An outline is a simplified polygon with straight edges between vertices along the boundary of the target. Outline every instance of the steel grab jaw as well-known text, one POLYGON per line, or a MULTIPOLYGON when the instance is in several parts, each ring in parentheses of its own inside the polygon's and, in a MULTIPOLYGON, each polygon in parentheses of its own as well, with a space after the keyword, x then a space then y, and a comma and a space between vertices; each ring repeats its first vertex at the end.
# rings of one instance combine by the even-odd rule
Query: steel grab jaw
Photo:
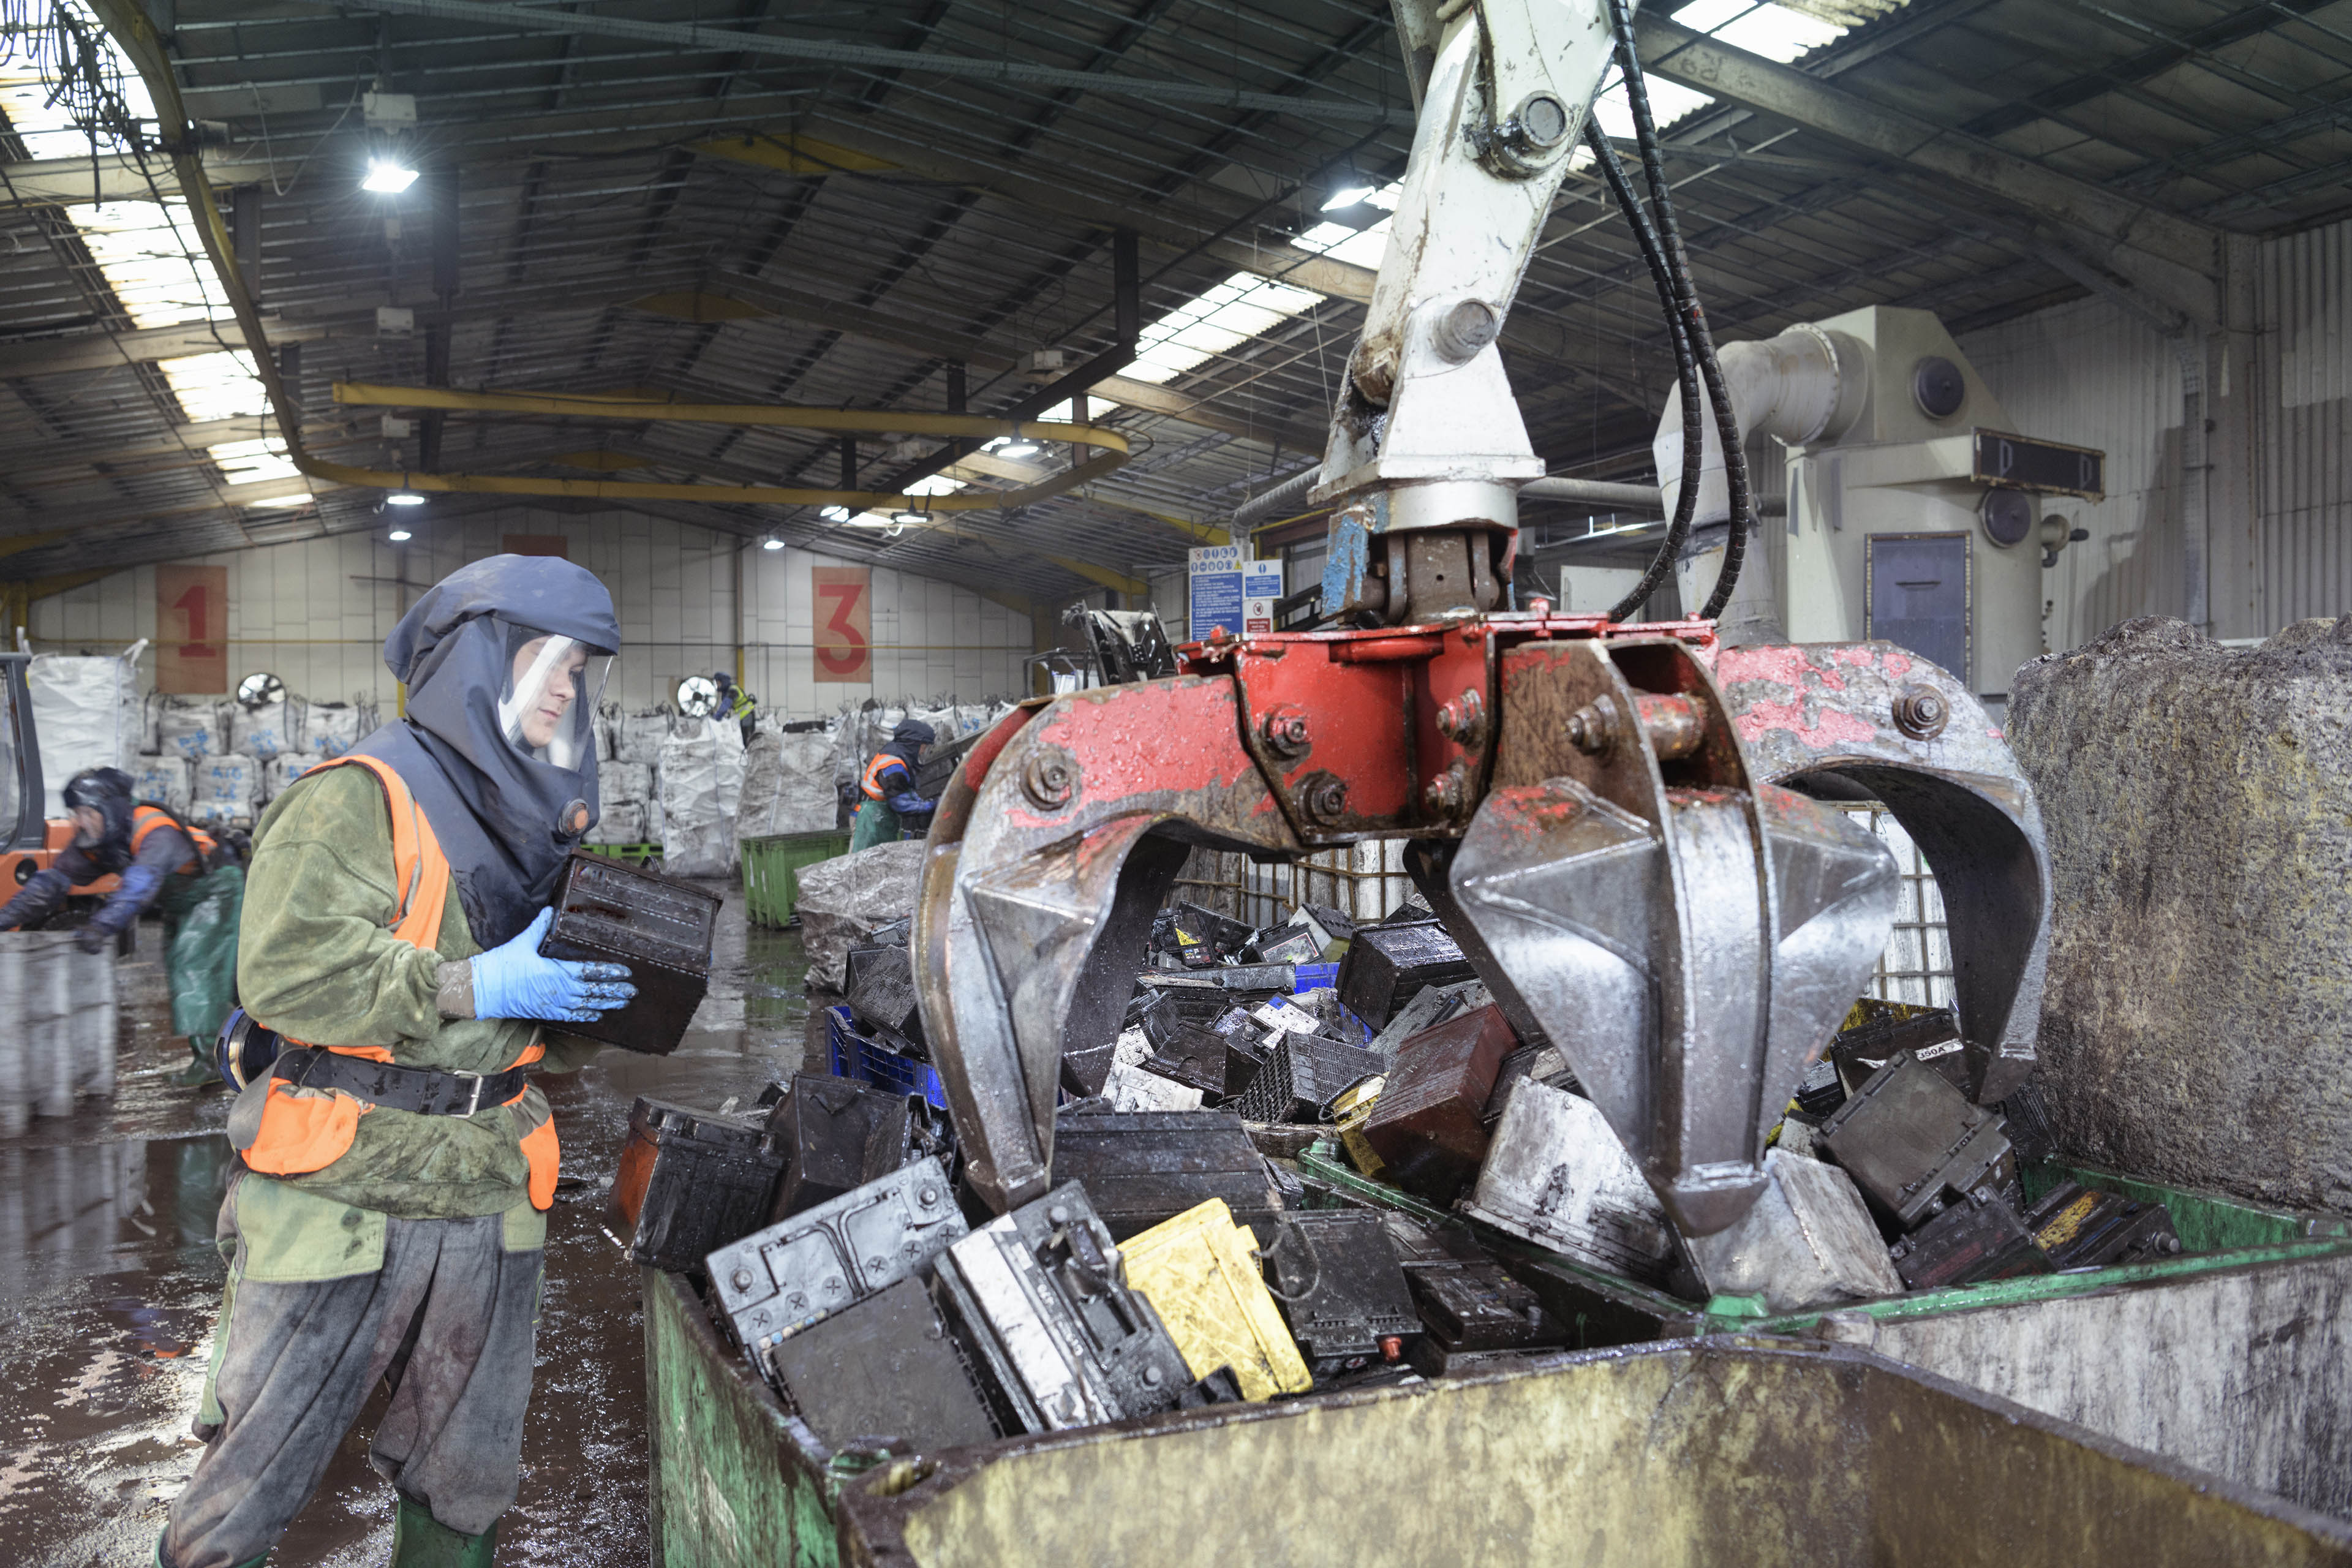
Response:
POLYGON ((935 814, 915 915, 918 995, 974 1190, 999 1213, 1043 1194, 1049 1184, 1055 1101, 1065 1052, 1097 1047, 1116 1037, 1155 914, 1192 844, 1287 858, 1301 851, 1243 745, 1234 682, 1223 677, 1181 677, 1083 691, 1015 711, 966 758, 935 814))
POLYGON ((1883 845, 1843 812, 1755 779, 1705 664, 1681 644, 1591 642, 1527 646, 1506 653, 1496 779, 1454 853, 1420 856, 1429 881, 1442 868, 1448 921, 1517 1024, 1540 1029, 1561 1051, 1685 1234, 1709 1235, 1737 1221, 1762 1190, 1765 1142, 1800 1078, 1865 984, 1892 929, 1900 875, 1883 845))

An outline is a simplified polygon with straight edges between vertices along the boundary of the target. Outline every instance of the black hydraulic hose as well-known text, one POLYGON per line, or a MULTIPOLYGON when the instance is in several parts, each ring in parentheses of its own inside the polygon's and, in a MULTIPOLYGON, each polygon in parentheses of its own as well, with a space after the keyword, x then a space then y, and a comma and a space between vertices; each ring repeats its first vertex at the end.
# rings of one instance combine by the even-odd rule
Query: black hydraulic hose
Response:
POLYGON ((1609 613, 1610 621, 1622 621, 1638 611, 1672 569, 1687 537, 1694 514, 1703 465, 1703 437, 1700 378, 1675 298, 1671 278, 1657 236, 1605 132, 1588 116, 1583 136, 1627 219, 1655 284, 1676 362, 1684 425, 1684 450, 1681 483, 1675 509, 1660 548, 1637 584, 1609 613))
POLYGON ((1705 380, 1724 449, 1731 516, 1722 570, 1701 615, 1706 618, 1717 617, 1729 599, 1743 563, 1748 532, 1754 527, 1752 495, 1738 420, 1696 292, 1675 215, 1654 119, 1635 47, 1628 0, 1607 0, 1618 59, 1626 88, 1656 225, 1672 279, 1679 319, 1705 380))

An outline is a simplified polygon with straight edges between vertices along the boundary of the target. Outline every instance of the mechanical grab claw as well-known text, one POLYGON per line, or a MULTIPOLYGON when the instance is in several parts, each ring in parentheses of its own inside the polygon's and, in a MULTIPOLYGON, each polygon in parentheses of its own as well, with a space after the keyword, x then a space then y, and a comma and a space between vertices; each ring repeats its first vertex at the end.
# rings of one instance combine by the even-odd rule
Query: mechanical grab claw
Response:
MULTIPOLYGON (((1365 839, 1406 838, 1412 874, 1525 1039, 1551 1038, 1687 1234, 1710 1234, 1737 1220, 1759 1192, 1765 1137, 1885 950, 1902 879, 1876 837, 1825 800, 1883 801, 1923 849, 1943 892, 1975 1098, 2000 1099, 2031 1069, 2049 881, 2032 794, 1979 704, 1953 677, 1885 643, 1721 649, 1706 621, 1631 626, 1550 612, 1503 613, 1520 485, 1540 474, 1496 344, 1612 52, 1639 92, 1626 0, 1393 0, 1421 115, 1386 253, 1337 405, 1315 499, 1334 508, 1320 612, 1356 629, 1244 637, 1185 647, 1178 677, 1081 691, 1019 710, 970 753, 935 816, 915 924, 920 1008, 975 1187, 1001 1211, 1047 1190, 1057 1089, 1099 1090, 1081 1070, 1116 1034, 1154 914, 1192 846, 1278 861, 1365 839)), ((1701 315, 1682 278, 1674 333, 1710 363, 1701 315)))
POLYGON ((1099 1091, 1065 1060, 1115 1036, 1156 912, 1193 846, 1280 860, 1369 838, 1408 838, 1410 869, 1524 1038, 1555 1042, 1685 1232, 1707 1235, 1735 1221, 1760 1190, 1764 1139, 1876 964, 1896 916, 1900 873, 1876 837, 1822 796, 1882 800, 1923 847, 1943 891, 1976 1099, 2000 1099, 2031 1069, 2048 877, 2032 793, 1979 704, 1948 675, 1886 643, 1718 649, 1704 623, 1628 626, 1535 611, 1403 628, 1265 636, 1187 647, 1178 678, 1073 693, 1017 710, 968 756, 935 818, 916 918, 920 1005, 977 1191, 1001 1210, 1043 1194, 1049 1180, 1056 1090, 1099 1091))

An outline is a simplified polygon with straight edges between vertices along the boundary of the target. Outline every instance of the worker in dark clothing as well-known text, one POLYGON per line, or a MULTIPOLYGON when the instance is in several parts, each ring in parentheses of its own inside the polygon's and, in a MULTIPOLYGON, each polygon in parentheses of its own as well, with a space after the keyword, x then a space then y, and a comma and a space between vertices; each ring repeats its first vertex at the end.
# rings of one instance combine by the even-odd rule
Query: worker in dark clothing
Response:
POLYGON ((748 747, 755 732, 757 699, 736 683, 732 677, 723 670, 713 673, 719 697, 712 716, 716 718, 733 717, 739 721, 743 742, 748 747))
POLYGON ((540 954, 554 883, 571 850, 595 824, 598 790, 593 714, 619 634, 608 592, 588 571, 559 558, 499 555, 464 567, 425 593, 386 639, 385 662, 407 689, 406 714, 287 787, 256 826, 238 980, 247 1018, 284 1045, 231 1107, 226 1132, 238 1154, 218 1224, 232 1266, 194 1430, 207 1445, 157 1544, 158 1568, 258 1565, 306 1502, 378 1383, 391 1393, 370 1445, 371 1463, 395 1489, 393 1568, 488 1568, 499 1518, 515 1499, 560 1147, 541 1074, 576 1070, 600 1048, 560 1026, 592 1021, 634 996, 626 965, 556 961, 540 954))
POLYGON ((929 725, 912 719, 901 721, 893 730, 892 740, 868 762, 862 782, 863 800, 853 822, 852 853, 901 837, 922 837, 939 804, 918 794, 915 772, 924 748, 935 742, 935 731, 929 725))
POLYGON ((64 904, 72 888, 112 875, 120 885, 76 937, 83 952, 98 952, 151 907, 160 909, 165 928, 165 960, 175 1035, 187 1037, 194 1059, 171 1079, 187 1088, 213 1083, 212 1045, 232 1005, 244 876, 232 853, 162 805, 133 802, 131 777, 117 768, 102 767, 79 772, 66 784, 62 796, 78 827, 75 841, 48 868, 36 873, 0 912, 0 930, 37 927, 64 904))

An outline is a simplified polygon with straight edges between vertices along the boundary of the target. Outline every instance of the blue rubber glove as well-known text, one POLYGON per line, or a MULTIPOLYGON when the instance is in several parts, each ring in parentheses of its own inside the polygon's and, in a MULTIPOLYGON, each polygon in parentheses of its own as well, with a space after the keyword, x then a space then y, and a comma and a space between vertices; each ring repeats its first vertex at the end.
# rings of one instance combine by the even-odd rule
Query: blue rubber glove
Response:
POLYGON ((548 908, 520 934, 500 947, 471 958, 474 1013, 478 1018, 527 1019, 562 1023, 594 1023, 604 1011, 620 1008, 636 994, 626 965, 551 960, 536 952, 552 920, 553 910, 548 908))

